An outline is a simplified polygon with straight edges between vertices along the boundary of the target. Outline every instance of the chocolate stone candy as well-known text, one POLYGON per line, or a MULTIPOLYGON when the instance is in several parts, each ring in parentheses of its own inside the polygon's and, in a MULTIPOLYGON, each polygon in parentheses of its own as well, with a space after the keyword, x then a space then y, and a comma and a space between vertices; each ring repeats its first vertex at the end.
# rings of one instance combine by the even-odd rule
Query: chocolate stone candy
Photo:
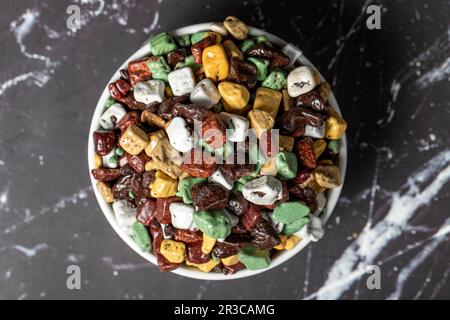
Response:
POLYGON ((252 243, 256 248, 260 249, 269 250, 280 244, 281 240, 277 232, 271 224, 267 220, 263 219, 255 226, 254 231, 250 232, 253 238, 252 243))
POLYGON ((313 90, 309 92, 308 92, 297 97, 295 103, 297 107, 303 107, 310 108, 315 111, 325 114, 328 114, 328 108, 317 90, 313 90))
POLYGON ((241 194, 237 193, 231 193, 228 198, 228 201, 227 210, 237 216, 240 216, 245 213, 248 209, 250 204, 241 194))
POLYGON ((116 143, 116 137, 114 131, 107 130, 109 131, 95 131, 93 134, 93 139, 95 151, 98 155, 104 156, 106 155, 115 147, 116 143))
POLYGON ((192 197, 194 206, 199 210, 222 209, 226 207, 228 203, 228 191, 221 186, 217 184, 210 184, 206 182, 195 184, 192 188, 192 197))
POLYGON ((256 66, 252 63, 246 62, 237 58, 230 58, 230 70, 228 80, 244 85, 250 89, 254 88, 257 82, 257 71, 256 66))

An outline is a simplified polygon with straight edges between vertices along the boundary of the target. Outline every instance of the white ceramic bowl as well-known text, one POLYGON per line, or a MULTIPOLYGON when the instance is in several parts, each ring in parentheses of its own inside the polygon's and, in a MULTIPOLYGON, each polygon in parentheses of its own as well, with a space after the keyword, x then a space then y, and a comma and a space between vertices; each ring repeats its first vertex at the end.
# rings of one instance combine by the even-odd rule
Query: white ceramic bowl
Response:
MULTIPOLYGON (((306 246, 310 242, 304 239, 292 250, 279 252, 273 257, 269 268, 256 271, 242 270, 232 275, 225 275, 221 273, 204 273, 195 268, 183 266, 171 272, 183 276, 197 279, 210 280, 229 280, 253 276, 271 269, 281 264, 294 256, 306 246)), ((106 218, 116 232, 134 251, 153 264, 157 265, 156 258, 153 254, 142 252, 132 238, 122 231, 116 221, 114 213, 110 204, 106 203, 102 196, 96 188, 96 181, 90 173, 89 173, 96 198, 106 218)), ((93 132, 100 128, 99 122, 101 115, 104 110, 104 105, 109 96, 109 92, 106 86, 96 106, 91 123, 88 141, 88 154, 89 172, 94 168, 94 153, 93 132)), ((338 200, 342 187, 327 191, 327 198, 326 213, 321 217, 324 223, 328 220, 338 200)), ((126 60, 116 71, 108 83, 110 83, 120 78, 119 70, 125 68, 129 62, 151 54, 148 45, 144 45, 126 60)), ((169 34, 176 36, 193 33, 204 30, 208 30, 211 23, 205 23, 188 26, 178 29, 169 34)), ((249 35, 254 36, 263 35, 267 36, 270 41, 281 48, 288 44, 288 43, 278 37, 257 28, 249 27, 249 35)), ((345 176, 347 160, 347 152, 346 137, 341 138, 341 147, 339 155, 339 164, 343 182, 345 176)), ((299 56, 295 63, 314 67, 308 59, 301 54, 301 50, 296 48, 298 50, 299 56)), ((340 113, 338 104, 333 94, 329 99, 329 104, 340 113)))

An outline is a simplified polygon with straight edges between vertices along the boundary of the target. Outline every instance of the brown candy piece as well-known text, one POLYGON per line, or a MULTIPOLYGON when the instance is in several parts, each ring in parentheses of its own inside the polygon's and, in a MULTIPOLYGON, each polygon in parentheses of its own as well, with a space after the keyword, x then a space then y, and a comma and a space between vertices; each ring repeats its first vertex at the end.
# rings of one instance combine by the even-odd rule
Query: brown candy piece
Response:
POLYGON ((228 202, 228 191, 218 184, 210 184, 206 182, 195 184, 192 188, 192 197, 194 206, 197 208, 197 211, 215 209, 222 209, 226 207, 228 202))
POLYGON ((308 168, 314 169, 316 166, 316 159, 313 146, 313 139, 309 137, 299 140, 296 144, 296 149, 298 158, 303 165, 308 168))
POLYGON ((111 181, 116 179, 121 176, 120 169, 104 168, 100 168, 98 169, 93 169, 91 172, 95 179, 102 182, 106 182, 111 181))
POLYGON ((157 198, 156 201, 157 208, 155 217, 158 222, 162 224, 167 224, 171 223, 171 216, 169 208, 170 204, 174 202, 180 202, 183 200, 182 199, 176 196, 172 196, 172 197, 161 198, 157 198))
POLYGON ((148 63, 148 58, 138 59, 140 60, 130 61, 128 64, 128 77, 130 81, 131 85, 133 85, 134 86, 137 82, 144 81, 151 79, 151 72, 148 66, 147 61, 148 63))
POLYGON ((175 241, 179 241, 187 243, 195 243, 199 242, 201 243, 203 239, 203 235, 202 232, 198 231, 193 231, 181 229, 175 229, 174 236, 175 241))
POLYGON ((185 95, 181 96, 175 97, 170 97, 163 100, 163 102, 159 105, 158 110, 158 116, 167 121, 171 120, 174 116, 173 111, 174 106, 178 103, 184 103, 189 102, 189 95, 185 95))
POLYGON ((293 108, 283 113, 279 119, 278 127, 279 127, 282 133, 296 137, 302 136, 304 133, 306 122, 307 122, 303 115, 296 109, 298 108, 293 108))
POLYGON ((225 275, 228 274, 233 274, 245 268, 245 265, 240 262, 237 263, 233 265, 227 266, 223 265, 223 270, 222 270, 225 275))
POLYGON ((216 167, 215 159, 210 155, 206 153, 203 153, 201 149, 192 149, 185 159, 185 160, 181 166, 181 169, 185 172, 194 177, 205 178, 211 176, 216 167), (195 162, 199 161, 199 163, 195 162))
POLYGON ((325 114, 328 114, 328 110, 329 111, 327 106, 323 100, 317 89, 315 89, 299 96, 296 98, 295 105, 298 107, 303 107, 310 108, 315 111, 325 114))
POLYGON ((203 140, 210 146, 215 149, 220 148, 226 141, 226 129, 224 125, 218 118, 216 114, 211 112, 204 121, 202 121, 200 129, 200 135, 203 140))
POLYGON ((231 213, 237 216, 240 216, 245 213, 248 209, 250 205, 250 203, 239 193, 230 193, 228 199, 228 201, 227 210, 231 213))
POLYGON ((217 242, 213 250, 213 254, 220 259, 235 255, 240 251, 239 247, 234 245, 223 242, 217 242))
POLYGON ((309 206, 311 208, 315 202, 316 198, 316 194, 312 189, 308 188, 303 188, 298 185, 295 185, 289 189, 289 192, 296 197, 299 201, 303 202, 309 206))
POLYGON ((243 248, 251 243, 252 239, 247 233, 231 233, 224 241, 224 243, 231 244, 240 248, 243 248))
POLYGON ((313 172, 314 171, 310 168, 299 168, 297 172, 297 174, 295 178, 294 176, 293 182, 296 184, 302 184, 306 182, 310 177, 313 172))
POLYGON ((93 134, 93 139, 95 151, 97 154, 103 156, 107 155, 110 151, 112 151, 116 144, 116 136, 114 132, 109 130, 107 131, 95 131, 93 134))
POLYGON ((249 231, 253 230, 256 225, 261 221, 262 217, 261 209, 257 205, 253 204, 251 204, 247 211, 240 217, 240 221, 245 229, 249 231))
POLYGON ((226 178, 232 181, 236 181, 245 176, 247 176, 251 174, 255 171, 257 165, 253 164, 238 164, 235 160, 234 164, 223 164, 220 168, 221 172, 223 173, 226 178))
POLYGON ((252 63, 246 62, 237 58, 230 58, 230 69, 228 79, 233 82, 241 84, 245 86, 250 89, 254 88, 257 82, 257 70, 256 66, 252 63))
POLYGON ((191 46, 191 52, 193 57, 196 64, 202 64, 202 56, 203 50, 207 47, 214 45, 216 42, 214 37, 207 37, 191 46))
POLYGON ((269 250, 280 244, 281 240, 277 232, 271 224, 265 219, 261 219, 259 223, 255 227, 251 234, 253 239, 252 243, 256 248, 265 250, 269 250))
POLYGON ((136 220, 140 222, 146 226, 148 226, 154 221, 156 213, 156 209, 157 207, 155 201, 151 199, 145 199, 138 207, 137 209, 136 220))
POLYGON ((184 49, 181 49, 169 52, 166 57, 167 63, 173 67, 175 67, 176 64, 184 60, 184 59, 187 55, 186 49, 182 48, 184 49))
POLYGON ((195 242, 197 243, 191 243, 186 246, 186 257, 189 262, 197 264, 202 264, 208 262, 210 259, 210 254, 204 254, 201 249, 203 243, 199 242, 195 242))
POLYGON ((246 52, 248 56, 269 59, 271 60, 270 68, 274 69, 278 67, 282 68, 289 64, 290 59, 276 47, 270 47, 264 43, 260 43, 255 45, 246 52))
POLYGON ((163 232, 161 227, 159 223, 155 222, 153 222, 150 226, 150 233, 153 240, 152 245, 153 249, 153 253, 156 255, 157 259, 157 263, 160 270, 160 271, 164 272, 168 272, 173 270, 177 268, 180 264, 174 263, 169 262, 160 252, 160 249, 163 238, 163 232))
POLYGON ((185 118, 186 122, 191 125, 192 125, 195 120, 198 121, 203 121, 207 118, 209 114, 208 110, 203 107, 193 104, 188 104, 176 103, 173 108, 172 112, 174 116, 179 116, 185 118))
POLYGON ((142 152, 138 155, 134 156, 130 154, 126 154, 128 162, 127 162, 136 172, 140 173, 144 172, 145 168, 145 163, 151 159, 144 153, 146 152, 142 152))
POLYGON ((138 112, 137 111, 133 111, 128 113, 118 122, 117 127, 120 128, 121 132, 123 133, 128 127, 132 125, 137 125, 137 127, 140 123, 140 116, 138 112))

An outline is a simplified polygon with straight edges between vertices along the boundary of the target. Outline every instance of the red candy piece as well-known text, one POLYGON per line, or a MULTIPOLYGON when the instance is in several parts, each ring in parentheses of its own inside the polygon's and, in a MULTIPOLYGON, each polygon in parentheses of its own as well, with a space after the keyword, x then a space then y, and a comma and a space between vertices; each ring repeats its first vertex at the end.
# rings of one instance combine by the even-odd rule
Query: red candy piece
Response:
POLYGON ((249 231, 253 230, 256 225, 262 218, 261 210, 257 205, 253 204, 252 203, 249 208, 240 218, 240 220, 244 228, 248 231, 249 231))
POLYGON ((207 144, 215 149, 220 148, 226 141, 226 129, 222 122, 219 121, 216 114, 211 112, 206 119, 202 122, 200 130, 201 137, 207 144))
POLYGON ((147 80, 151 79, 151 72, 148 67, 147 60, 148 62, 148 58, 132 61, 128 63, 128 72, 130 81, 133 86, 138 82, 147 80))
POLYGON ((156 215, 155 217, 158 222, 162 224, 167 224, 171 223, 171 215, 169 209, 170 204, 173 202, 180 202, 183 200, 182 199, 176 196, 172 196, 172 197, 161 198, 157 198, 156 201, 157 208, 156 215))
POLYGON ((139 205, 137 209, 137 211, 136 220, 140 222, 146 226, 148 226, 154 221, 156 213, 156 204, 154 200, 150 199, 146 198, 148 199, 143 200, 143 204, 139 205))
POLYGON ((211 176, 216 167, 215 159, 207 153, 203 153, 201 149, 192 149, 190 153, 182 165, 181 169, 189 174, 194 177, 206 178, 211 176))

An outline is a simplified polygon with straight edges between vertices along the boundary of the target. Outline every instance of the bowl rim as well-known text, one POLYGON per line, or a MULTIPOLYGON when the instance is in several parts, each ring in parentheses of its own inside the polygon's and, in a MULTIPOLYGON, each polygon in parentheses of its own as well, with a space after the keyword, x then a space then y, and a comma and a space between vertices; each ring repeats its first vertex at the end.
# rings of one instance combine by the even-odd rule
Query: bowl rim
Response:
MULTIPOLYGON (((151 253, 142 252, 133 239, 123 231, 118 225, 116 221, 112 206, 105 201, 96 186, 96 181, 90 172, 94 167, 94 153, 93 132, 100 128, 99 121, 104 109, 104 105, 109 95, 108 84, 120 78, 120 69, 126 67, 129 61, 135 60, 151 54, 147 40, 143 46, 130 55, 126 60, 114 73, 105 87, 98 101, 93 114, 89 131, 88 144, 88 160, 89 174, 94 193, 102 211, 111 226, 124 242, 138 254, 146 260, 157 266, 156 257, 151 253)), ((192 267, 188 267, 184 265, 170 272, 188 278, 203 280, 233 280, 257 275, 272 269, 282 264, 294 256, 310 243, 310 239, 303 239, 295 248, 289 251, 284 251, 273 258, 268 268, 255 271, 245 269, 231 275, 225 275, 222 273, 206 273, 192 267)), ((339 166, 341 174, 342 183, 340 187, 333 189, 327 191, 327 201, 325 209, 325 213, 320 217, 325 225, 333 212, 338 200, 344 184, 347 165, 347 147, 346 134, 341 139, 341 143, 339 157, 339 166)), ((281 48, 289 44, 300 55, 294 63, 310 66, 318 71, 312 63, 305 57, 300 49, 278 37, 268 32, 254 27, 248 26, 250 35, 255 36, 264 35, 273 43, 281 48)), ((171 35, 176 36, 209 30, 212 22, 189 25, 167 33, 171 35)), ((332 91, 328 102, 340 115, 341 111, 332 91)), ((319 72, 322 82, 326 79, 319 72)))

